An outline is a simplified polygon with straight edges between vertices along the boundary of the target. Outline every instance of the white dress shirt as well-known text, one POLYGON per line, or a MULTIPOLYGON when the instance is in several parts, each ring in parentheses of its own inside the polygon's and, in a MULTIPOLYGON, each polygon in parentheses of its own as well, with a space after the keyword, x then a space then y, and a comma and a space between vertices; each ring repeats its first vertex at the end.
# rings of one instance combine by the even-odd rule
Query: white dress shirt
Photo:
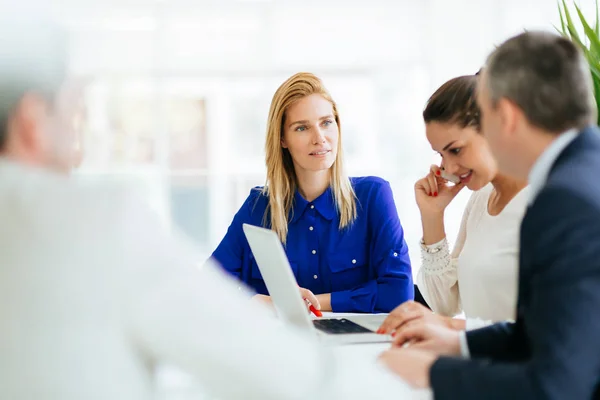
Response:
POLYGON ((529 199, 529 204, 532 204, 539 192, 546 183, 549 174, 552 167, 556 160, 563 151, 578 135, 578 130, 573 129, 559 135, 547 148, 536 161, 530 171, 528 178, 529 184, 531 189, 529 199))
POLYGON ((0 399, 86 400, 151 399, 155 395, 154 366, 163 362, 180 367, 195 376, 207 392, 221 399, 364 399, 414 398, 412 390, 377 364, 360 359, 342 361, 306 334, 284 327, 261 308, 248 301, 222 273, 210 267, 200 270, 195 267, 201 261, 194 247, 184 239, 166 230, 146 206, 122 190, 105 187, 84 187, 68 179, 2 161, 0 165, 0 314, 0 399))
MULTIPOLYGON (((551 169, 556 160, 565 148, 576 138, 578 131, 573 129, 559 135, 545 150, 536 161, 530 171, 528 176, 529 190, 528 204, 532 204, 539 192, 545 185, 551 169)), ((462 357, 470 357, 466 336, 466 332, 461 332, 459 337, 462 357)))
POLYGON ((519 247, 518 239, 520 226, 528 201, 528 188, 522 189, 504 208, 498 215, 489 215, 488 203, 494 187, 490 184, 483 188, 473 193, 466 207, 455 245, 451 253, 446 239, 432 245, 422 246, 422 265, 417 277, 418 287, 427 303, 436 313, 452 317, 464 311, 467 330, 483 327, 499 321, 514 319, 516 306, 519 247))

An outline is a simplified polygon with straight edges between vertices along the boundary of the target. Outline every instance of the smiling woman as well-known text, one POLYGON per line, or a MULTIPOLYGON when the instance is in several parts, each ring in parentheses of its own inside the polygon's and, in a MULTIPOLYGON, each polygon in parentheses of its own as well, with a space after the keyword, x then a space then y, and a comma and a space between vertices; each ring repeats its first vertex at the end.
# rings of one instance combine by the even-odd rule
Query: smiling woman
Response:
POLYGON ((267 227, 276 232, 283 244, 303 296, 311 298, 321 310, 339 312, 388 312, 401 303, 413 298, 412 272, 406 244, 389 183, 378 177, 349 178, 344 171, 340 118, 335 103, 319 78, 309 73, 300 73, 291 77, 280 86, 273 97, 269 113, 266 142, 267 183, 264 187, 254 188, 234 218, 224 238, 212 256, 229 272, 255 290, 257 299, 270 301, 266 287, 242 230, 243 223, 267 227))
POLYGON ((423 113, 427 137, 431 147, 443 157, 441 166, 432 166, 428 175, 416 182, 415 193, 421 216, 423 231, 421 246, 423 263, 417 278, 419 290, 435 314, 416 303, 405 304, 394 310, 382 326, 382 331, 402 330, 410 321, 419 320, 445 325, 460 330, 476 328, 495 322, 514 318, 516 310, 519 226, 527 204, 527 189, 524 182, 498 174, 496 163, 481 129, 480 112, 476 99, 477 76, 471 75, 455 78, 445 83, 431 96, 423 113), (453 251, 449 250, 444 223, 444 210, 464 186, 474 191, 464 212, 462 222, 453 251), (457 177, 456 184, 450 185, 444 177, 444 172, 457 177), (464 311, 467 321, 450 318, 464 311))

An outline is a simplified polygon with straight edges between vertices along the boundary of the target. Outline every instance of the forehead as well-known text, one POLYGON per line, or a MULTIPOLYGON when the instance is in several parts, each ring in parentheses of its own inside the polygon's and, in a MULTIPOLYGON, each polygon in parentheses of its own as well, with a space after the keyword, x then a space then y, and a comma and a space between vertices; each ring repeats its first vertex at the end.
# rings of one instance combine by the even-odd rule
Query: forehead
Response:
POLYGON ((318 94, 312 94, 299 100, 290 106, 287 111, 287 115, 290 122, 293 122, 299 120, 309 120, 318 119, 322 117, 333 113, 333 105, 326 99, 318 94))
POLYGON ((426 124, 426 134, 427 138, 430 143, 433 150, 441 153, 445 147, 452 142, 463 142, 471 137, 472 134, 476 134, 476 131, 472 128, 468 127, 464 128, 457 124, 450 123, 429 122, 431 123, 426 124))

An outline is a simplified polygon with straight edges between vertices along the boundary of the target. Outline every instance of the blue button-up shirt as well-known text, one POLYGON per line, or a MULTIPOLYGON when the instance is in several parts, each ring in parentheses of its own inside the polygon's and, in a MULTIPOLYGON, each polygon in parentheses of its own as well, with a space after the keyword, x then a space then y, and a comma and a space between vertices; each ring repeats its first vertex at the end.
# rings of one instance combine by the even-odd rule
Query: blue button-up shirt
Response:
MULTIPOLYGON (((287 241, 285 249, 298 284, 316 294, 331 293, 331 304, 333 312, 389 312, 401 303, 414 297, 411 268, 407 246, 389 182, 377 177, 350 178, 356 195, 357 219, 348 227, 340 230, 338 214, 331 188, 312 202, 307 202, 297 191, 289 221, 287 241)), ((242 230, 243 223, 262 227, 268 199, 262 192, 262 188, 254 188, 235 217, 224 238, 212 255, 226 270, 261 294, 269 294, 242 230)))

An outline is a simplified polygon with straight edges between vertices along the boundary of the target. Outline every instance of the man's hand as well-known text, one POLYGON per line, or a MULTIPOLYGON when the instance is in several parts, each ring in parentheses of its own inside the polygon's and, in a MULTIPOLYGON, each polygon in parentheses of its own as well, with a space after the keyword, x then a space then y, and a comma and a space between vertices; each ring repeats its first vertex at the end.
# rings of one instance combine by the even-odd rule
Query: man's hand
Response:
POLYGON ((391 349, 383 353, 379 358, 382 363, 393 372, 398 375, 409 384, 416 388, 426 388, 430 386, 429 377, 430 369, 437 357, 433 354, 429 352, 421 350, 396 348, 397 349, 391 349))
POLYGON ((452 318, 435 314, 430 310, 421 304, 413 301, 407 301, 394 309, 383 322, 378 331, 381 334, 388 334, 394 332, 392 331, 402 329, 404 325, 412 321, 419 320, 423 320, 430 324, 435 324, 458 330, 464 330, 465 323, 464 320, 452 319, 452 318))
POLYGON ((424 320, 420 319, 405 324, 400 330, 397 330, 392 343, 393 347, 409 347, 412 349, 425 350, 437 355, 457 356, 461 354, 459 334, 461 332, 441 325, 427 323, 424 320))

